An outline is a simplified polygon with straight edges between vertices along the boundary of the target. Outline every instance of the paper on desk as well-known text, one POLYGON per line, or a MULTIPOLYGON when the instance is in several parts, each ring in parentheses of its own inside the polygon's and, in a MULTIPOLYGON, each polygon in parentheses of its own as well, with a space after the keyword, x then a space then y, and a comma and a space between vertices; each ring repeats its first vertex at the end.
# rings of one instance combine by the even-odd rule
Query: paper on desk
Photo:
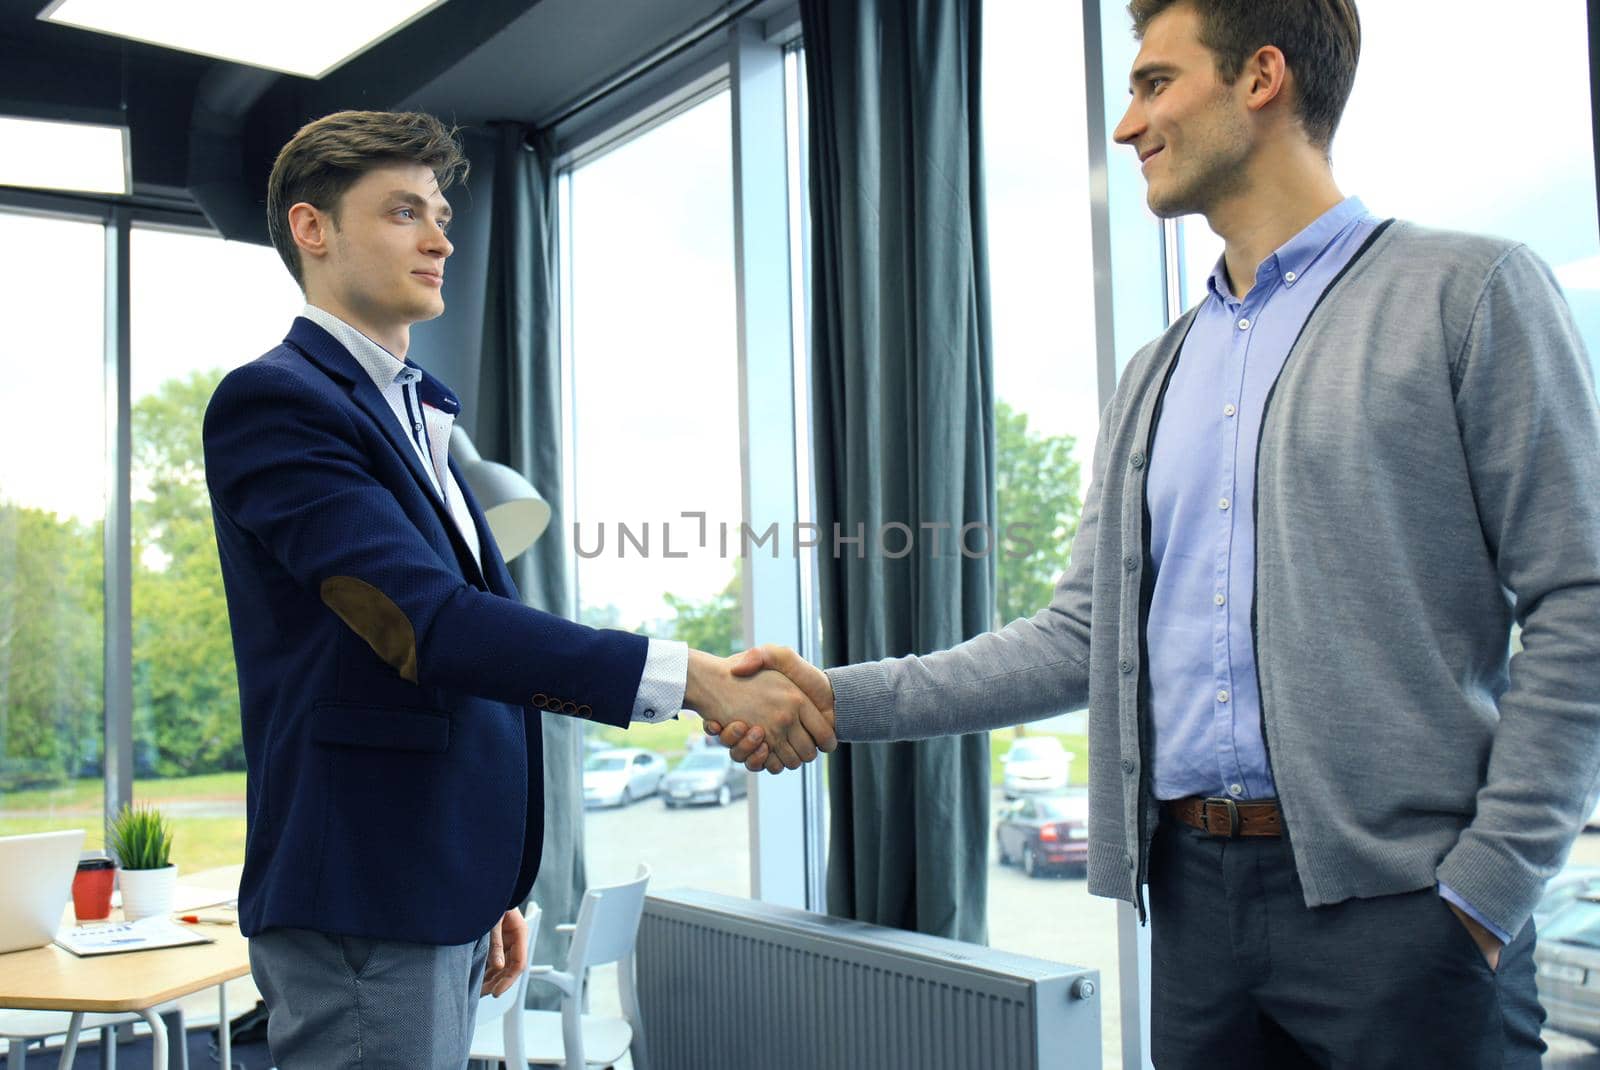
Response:
POLYGON ((165 914, 129 922, 110 922, 63 926, 55 938, 55 943, 76 955, 84 957, 212 942, 210 938, 199 933, 193 927, 174 923, 165 914))

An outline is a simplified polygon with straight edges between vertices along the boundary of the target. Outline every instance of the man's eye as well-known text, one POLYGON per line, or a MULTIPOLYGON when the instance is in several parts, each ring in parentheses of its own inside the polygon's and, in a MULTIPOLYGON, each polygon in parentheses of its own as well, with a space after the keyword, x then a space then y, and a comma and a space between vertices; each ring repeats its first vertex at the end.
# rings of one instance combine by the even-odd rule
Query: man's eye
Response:
POLYGON ((1153 95, 1157 94, 1164 89, 1170 80, 1163 78, 1155 78, 1150 81, 1150 90, 1153 95))
POLYGON ((402 208, 398 210, 397 214, 402 215, 408 218, 415 218, 414 210, 410 208, 402 208))

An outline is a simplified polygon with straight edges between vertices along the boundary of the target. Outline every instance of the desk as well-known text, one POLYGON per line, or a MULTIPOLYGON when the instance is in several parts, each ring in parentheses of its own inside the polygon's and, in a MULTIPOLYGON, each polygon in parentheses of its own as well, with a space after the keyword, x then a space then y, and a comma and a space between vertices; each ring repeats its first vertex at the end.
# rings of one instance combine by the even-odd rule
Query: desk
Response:
MULTIPOLYGON (((154 1009, 162 1004, 216 986, 219 994, 219 1046, 222 1066, 228 1067, 231 1051, 224 982, 249 974, 248 943, 235 925, 206 925, 201 927, 213 943, 81 958, 53 944, 33 950, 0 955, 0 1009, 72 1011, 71 1027, 60 1065, 69 1068, 75 1054, 77 1035, 84 1013, 137 1013, 149 1024, 152 1035, 152 1066, 164 1069, 168 1064, 166 1027, 154 1009)), ((228 899, 236 895, 239 866, 185 877, 182 883, 227 891, 228 899)))

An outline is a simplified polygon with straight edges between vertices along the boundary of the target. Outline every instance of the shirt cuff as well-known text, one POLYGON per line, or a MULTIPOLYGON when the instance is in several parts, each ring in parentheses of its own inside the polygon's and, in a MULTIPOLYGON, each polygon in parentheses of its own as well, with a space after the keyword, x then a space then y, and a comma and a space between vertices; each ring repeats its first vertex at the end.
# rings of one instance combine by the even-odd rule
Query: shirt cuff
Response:
POLYGON ((674 718, 682 707, 687 681, 688 648, 686 642, 652 639, 648 641, 647 655, 631 716, 633 722, 657 723, 674 718))
POLYGON ((1502 945, 1508 945, 1513 938, 1487 918, 1445 883, 1439 882, 1438 891, 1441 897, 1458 907, 1470 917, 1479 923, 1500 941, 1502 945))

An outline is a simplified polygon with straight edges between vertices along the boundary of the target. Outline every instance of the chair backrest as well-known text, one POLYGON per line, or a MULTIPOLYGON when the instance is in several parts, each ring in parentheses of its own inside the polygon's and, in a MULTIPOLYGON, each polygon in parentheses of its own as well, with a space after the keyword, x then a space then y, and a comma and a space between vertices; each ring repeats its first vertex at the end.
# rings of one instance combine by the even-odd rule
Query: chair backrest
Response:
POLYGON ((635 943, 650 873, 648 866, 641 864, 636 878, 630 882, 587 890, 581 903, 567 962, 567 971, 580 978, 588 967, 615 962, 630 954, 635 943))

